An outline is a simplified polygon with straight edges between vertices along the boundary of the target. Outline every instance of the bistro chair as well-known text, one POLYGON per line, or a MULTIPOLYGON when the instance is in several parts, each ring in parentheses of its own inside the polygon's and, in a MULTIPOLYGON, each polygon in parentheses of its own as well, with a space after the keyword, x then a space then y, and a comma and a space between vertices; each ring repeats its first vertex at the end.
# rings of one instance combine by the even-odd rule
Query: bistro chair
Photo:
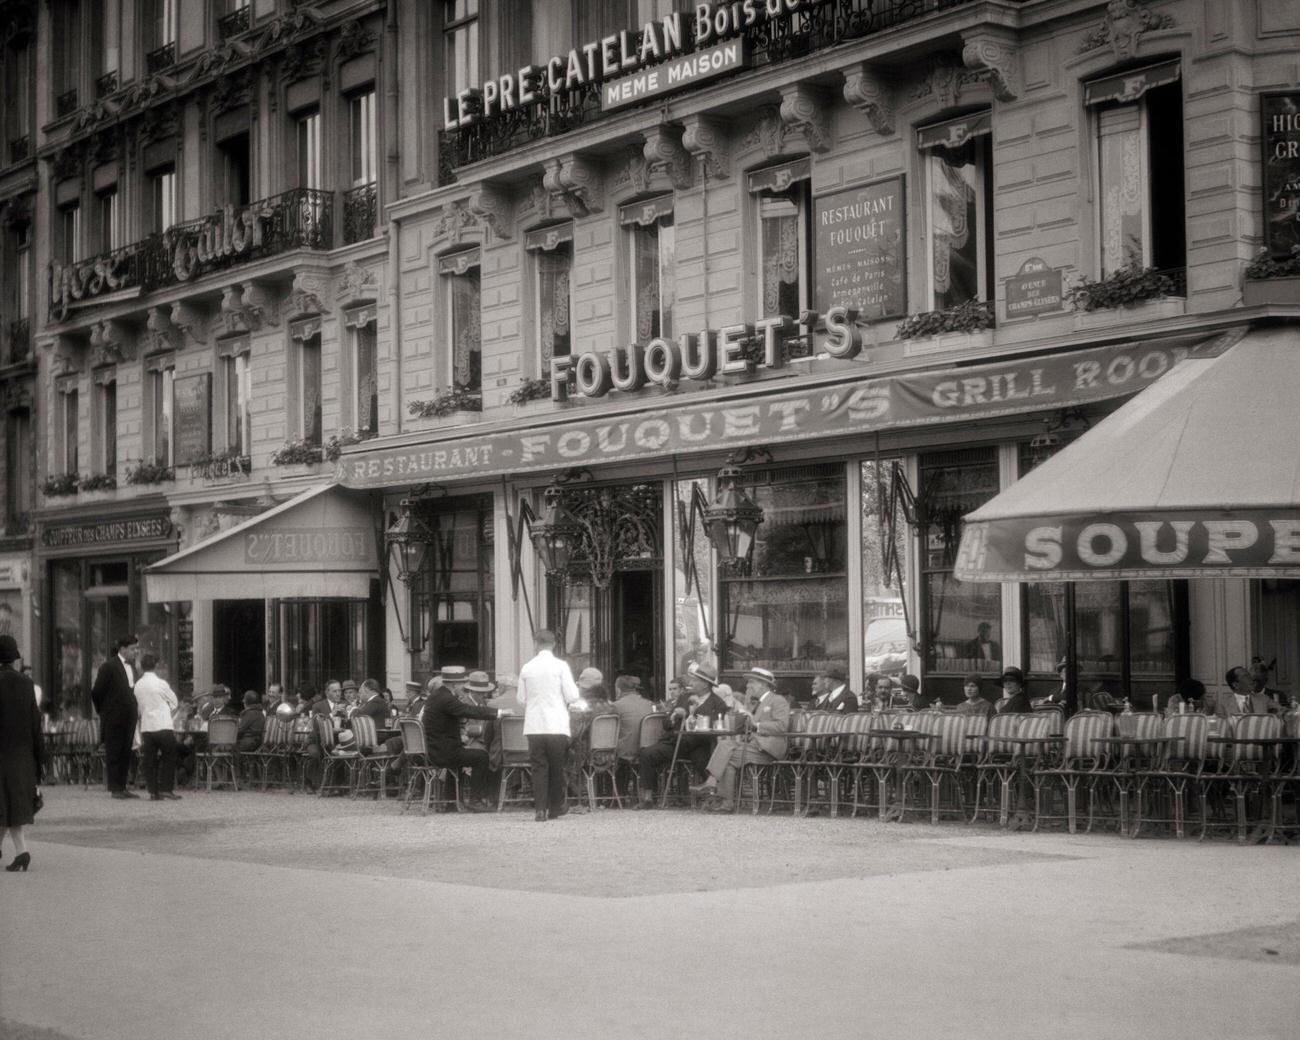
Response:
POLYGON ((353 768, 352 798, 362 794, 375 794, 378 800, 384 800, 388 771, 399 756, 387 751, 379 742, 374 718, 366 715, 356 714, 348 721, 357 743, 358 757, 353 768))
POLYGON ((667 714, 662 712, 652 712, 642 718, 639 729, 638 742, 638 758, 630 763, 633 777, 632 797, 639 802, 641 795, 639 775, 639 755, 659 742, 667 731, 667 714))
POLYGON ((961 819, 965 818, 966 806, 965 797, 968 780, 973 777, 976 753, 967 737, 984 735, 987 725, 987 715, 944 712, 939 718, 937 732, 938 740, 931 742, 921 768, 930 785, 931 823, 937 825, 942 814, 955 815, 961 819), (946 784, 948 798, 944 798, 946 784))
POLYGON ((597 776, 605 776, 609 778, 612 797, 617 807, 622 808, 617 784, 619 717, 613 714, 596 716, 590 725, 588 753, 582 765, 582 772, 584 777, 590 810, 594 812, 597 808, 596 781, 597 776))
MULTIPOLYGON (((1212 806, 1225 809, 1235 808, 1236 835, 1239 841, 1245 842, 1249 828, 1265 824, 1264 803, 1267 795, 1269 825, 1273 819, 1273 782, 1275 778, 1275 757, 1273 748, 1261 745, 1239 743, 1217 744, 1221 750, 1216 769, 1203 771, 1199 782, 1203 812, 1201 838, 1205 837, 1212 806), (1233 800, 1227 806, 1219 800, 1219 791, 1233 800)), ((1232 718, 1232 733, 1225 731, 1221 734, 1231 740, 1264 740, 1283 736, 1283 719, 1273 714, 1243 714, 1232 718)))
POLYGON ((69 783, 75 783, 79 778, 87 788, 102 768, 103 756, 102 749, 99 745, 99 723, 97 719, 83 719, 73 722, 68 740, 68 756, 69 783))
MULTIPOLYGON (((780 799, 797 810, 812 744, 806 737, 788 737, 785 758, 765 763, 744 761, 742 776, 738 777, 737 809, 741 802, 745 778, 749 778, 752 797, 752 812, 757 815, 762 792, 768 791, 768 813, 772 811, 781 793, 787 796, 780 799)), ((808 731, 814 719, 826 713, 811 713, 798 709, 790 712, 787 727, 788 731, 796 733, 808 731)))
POLYGON ((292 788, 293 781, 292 721, 273 714, 267 718, 261 747, 245 756, 256 766, 263 792, 273 785, 283 788, 292 788), (272 776, 273 768, 279 775, 273 780, 272 776))
POLYGON ((1190 785, 1197 783, 1204 765, 1208 719, 1202 714, 1184 714, 1167 717, 1163 724, 1163 736, 1171 740, 1148 768, 1135 770, 1135 807, 1134 836, 1139 832, 1144 822, 1172 824, 1176 837, 1184 838, 1186 814, 1186 793, 1190 785), (1169 806, 1167 813, 1160 812, 1163 806, 1169 806))
MULTIPOLYGON (((1272 829, 1274 833, 1281 833, 1284 839, 1290 841, 1289 835, 1300 831, 1300 747, 1293 745, 1286 749, 1280 760, 1272 785, 1272 829)), ((1284 735, 1291 738, 1300 737, 1300 712, 1293 709, 1282 716, 1284 735)))
POLYGON ((403 717, 398 720, 404 748, 402 753, 406 761, 406 781, 402 798, 402 811, 406 812, 413 800, 418 786, 421 792, 423 811, 427 816, 431 803, 445 808, 451 806, 460 809, 458 770, 435 766, 429 761, 425 736, 422 724, 418 717, 403 717))
POLYGON ((498 811, 503 810, 508 801, 513 804, 532 803, 531 784, 531 762, 527 740, 523 732, 524 716, 505 716, 500 721, 503 759, 500 771, 500 781, 498 799, 498 811), (527 789, 522 788, 519 797, 507 799, 507 793, 510 780, 515 777, 528 779, 527 789))
POLYGON ((72 752, 74 728, 75 724, 69 723, 60 723, 56 728, 43 734, 45 749, 45 760, 47 767, 47 783, 72 782, 72 752))
POLYGON ((978 739, 979 755, 975 766, 976 784, 973 802, 972 822, 977 821, 981 812, 993 812, 992 807, 981 810, 981 792, 987 790, 991 796, 996 783, 998 793, 997 810, 1000 826, 1006 826, 1009 815, 1011 780, 1016 774, 1018 767, 1017 755, 1019 747, 1010 740, 1017 737, 1023 720, 1032 716, 1015 713, 994 714, 989 720, 984 735, 978 739))
POLYGON ((356 759, 360 756, 356 751, 339 752, 332 719, 328 716, 316 716, 312 719, 322 754, 322 770, 317 793, 318 798, 329 794, 351 794, 356 759))
POLYGON ((1113 732, 1113 717, 1109 712, 1086 710, 1076 714, 1066 723, 1065 742, 1058 764, 1038 768, 1033 775, 1035 795, 1035 829, 1042 820, 1064 819, 1070 834, 1077 831, 1077 795, 1080 785, 1085 785, 1089 798, 1088 830, 1092 830, 1097 782, 1108 778, 1109 749, 1098 738, 1109 738, 1113 732), (1065 814, 1051 814, 1044 810, 1043 802, 1045 793, 1050 800, 1054 787, 1058 782, 1065 799, 1065 814))
POLYGON ((1121 833, 1129 834, 1130 802, 1136 794, 1139 772, 1152 769, 1159 758, 1142 741, 1162 736, 1164 719, 1160 714, 1150 712, 1129 713, 1114 717, 1115 736, 1134 738, 1135 744, 1121 745, 1117 753, 1111 755, 1107 772, 1113 792, 1118 796, 1119 814, 1119 826, 1121 833))
POLYGON ((877 715, 870 712, 859 712, 846 716, 843 722, 843 735, 840 741, 840 769, 848 785, 852 808, 851 815, 856 816, 860 804, 859 791, 863 777, 871 776, 868 764, 873 739, 867 731, 875 727, 877 715))
POLYGON ((827 713, 815 717, 809 726, 809 732, 836 734, 814 742, 809 754, 809 762, 806 773, 806 796, 802 804, 805 812, 810 810, 813 802, 821 795, 828 804, 829 815, 837 817, 843 782, 849 773, 847 758, 850 754, 850 738, 857 713, 827 713))
POLYGON ((206 789, 211 792, 213 783, 229 782, 235 791, 239 791, 239 780, 238 776, 239 756, 236 747, 238 736, 238 718, 217 715, 208 722, 208 740, 206 748, 196 752, 195 790, 201 782, 206 781, 206 789), (229 781, 221 780, 219 774, 224 771, 229 781))

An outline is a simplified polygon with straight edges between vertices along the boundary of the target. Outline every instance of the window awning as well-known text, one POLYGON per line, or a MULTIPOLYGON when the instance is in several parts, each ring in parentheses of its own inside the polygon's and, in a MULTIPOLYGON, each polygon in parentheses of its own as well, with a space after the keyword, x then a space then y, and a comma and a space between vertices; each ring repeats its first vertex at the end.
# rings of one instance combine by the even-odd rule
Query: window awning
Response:
POLYGON ((923 150, 937 148, 959 148, 972 138, 991 134, 992 126, 991 111, 985 110, 961 117, 923 127, 917 129, 917 148, 923 150))
POLYGON ((371 497, 328 484, 311 489, 259 515, 154 564, 145 570, 146 594, 150 603, 196 600, 312 597, 362 599, 369 597, 371 579, 379 577, 378 520, 371 497))
POLYGON ((573 242, 573 222, 566 222, 528 231, 525 237, 525 249, 529 251, 540 251, 547 252, 555 250, 561 245, 573 242))
POLYGON ((1175 60, 1122 73, 1089 82, 1084 85, 1086 106, 1110 102, 1121 102, 1130 103, 1139 100, 1148 90, 1180 80, 1180 61, 1175 60))
POLYGON ((752 171, 747 176, 748 189, 749 193, 772 192, 785 192, 793 183, 809 180, 811 176, 811 161, 808 156, 794 160, 752 171))
POLYGON ((1300 327, 1253 330, 1217 357, 1189 357, 1069 446, 967 517, 954 574, 965 581, 1041 581, 1229 576, 1300 577, 1300 410, 1300 327))
POLYGON ((624 226, 634 224, 641 226, 648 226, 661 219, 672 216, 674 211, 674 195, 668 194, 638 202, 623 205, 619 209, 619 223, 624 226))

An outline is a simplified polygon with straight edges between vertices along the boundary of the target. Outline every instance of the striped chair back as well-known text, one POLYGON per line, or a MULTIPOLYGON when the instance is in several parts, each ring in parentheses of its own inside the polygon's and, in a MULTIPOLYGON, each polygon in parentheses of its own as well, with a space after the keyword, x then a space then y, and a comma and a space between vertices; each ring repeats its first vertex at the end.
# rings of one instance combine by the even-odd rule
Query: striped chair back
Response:
POLYGON ((810 714, 806 709, 794 709, 789 712, 788 725, 788 731, 803 731, 807 729, 808 718, 810 714))
POLYGON ((73 748, 80 751, 91 751, 98 747, 99 741, 100 725, 98 719, 83 719, 75 723, 72 739, 73 748))
MULTIPOLYGON (((817 721, 827 714, 823 712, 811 712, 800 710, 790 714, 788 729, 790 733, 821 731, 813 728, 822 724, 817 721)), ((794 759, 807 757, 814 744, 807 737, 791 736, 787 742, 786 759, 794 759)))
POLYGON ((639 731, 638 747, 642 749, 651 747, 658 743, 666 733, 667 719, 667 713, 655 712, 647 715, 642 718, 639 731))
POLYGON ((266 719, 263 742, 261 748, 263 752, 282 751, 289 744, 291 733, 291 725, 289 721, 273 714, 266 719))
POLYGON ((353 732, 358 750, 364 753, 375 751, 378 747, 377 730, 373 718, 367 715, 355 714, 348 722, 349 727, 353 732))
POLYGON ((592 754, 604 754, 616 752, 618 747, 619 716, 610 714, 597 716, 592 719, 589 734, 589 749, 592 754))
POLYGON ((501 721, 502 752, 506 758, 527 761, 529 753, 528 743, 524 733, 524 716, 506 716, 501 721))
POLYGON ((1190 762, 1200 762, 1205 756, 1208 731, 1208 721, 1206 716, 1198 714, 1172 715, 1165 719, 1163 735, 1173 741, 1165 749, 1165 761, 1182 760, 1190 762))
POLYGON ((845 734, 840 742, 842 756, 851 760, 860 760, 869 750, 871 739, 866 732, 876 724, 875 714, 864 712, 841 715, 839 729, 845 734))
POLYGON ((1055 703, 1050 703, 1039 705, 1033 705, 1034 714, 1039 714, 1052 720, 1050 735, 1060 735, 1064 733, 1065 720, 1062 706, 1055 703))
POLYGON ((208 744, 210 750, 230 749, 237 743, 238 735, 238 719, 226 716, 220 716, 209 720, 209 739, 208 744))
POLYGON ((1163 732, 1163 717, 1156 713, 1144 713, 1116 716, 1116 723, 1117 735, 1134 737, 1138 739, 1149 739, 1161 736, 1163 732))
POLYGON ((1283 714, 1284 734, 1289 737, 1294 738, 1300 737, 1300 711, 1294 708, 1283 714))
POLYGON ((427 748, 422 724, 418 718, 402 717, 398 721, 403 744, 403 751, 406 756, 423 759, 427 754, 427 748))
POLYGON ((312 722, 322 750, 327 753, 333 750, 335 743, 335 736, 332 719, 328 716, 317 715, 312 717, 312 722))
MULTIPOLYGON (((1022 716, 1022 722, 1017 737, 1027 739, 1042 739, 1054 735, 1054 720, 1051 713, 1035 713, 1022 716)), ((1025 759, 1035 760, 1045 757, 1052 749, 1048 744, 1026 744, 1019 746, 1018 753, 1025 759)))
POLYGON ((994 714, 989 720, 986 731, 986 740, 983 753, 986 758, 1011 756, 1019 750, 1017 745, 1008 741, 1018 736, 1022 720, 1030 716, 1015 713, 994 714))
POLYGON ((1107 756, 1106 745, 1097 743, 1098 738, 1107 738, 1113 735, 1114 723, 1112 715, 1108 712, 1087 710, 1077 713, 1067 723, 1065 733, 1066 740, 1064 757, 1067 764, 1076 764, 1083 761, 1101 761, 1107 756))
POLYGON ((964 739, 971 731, 971 724, 977 720, 982 724, 985 716, 948 712, 938 713, 936 733, 940 739, 931 742, 930 750, 935 757, 947 759, 958 759, 970 749, 964 739))
MULTIPOLYGON (((1237 739, 1263 740, 1282 736, 1283 726, 1282 720, 1278 715, 1268 714, 1245 714, 1237 717, 1235 721, 1237 739)), ((1243 745, 1233 745, 1235 761, 1239 765, 1244 762, 1259 763, 1266 759, 1269 749, 1263 745, 1243 745)))

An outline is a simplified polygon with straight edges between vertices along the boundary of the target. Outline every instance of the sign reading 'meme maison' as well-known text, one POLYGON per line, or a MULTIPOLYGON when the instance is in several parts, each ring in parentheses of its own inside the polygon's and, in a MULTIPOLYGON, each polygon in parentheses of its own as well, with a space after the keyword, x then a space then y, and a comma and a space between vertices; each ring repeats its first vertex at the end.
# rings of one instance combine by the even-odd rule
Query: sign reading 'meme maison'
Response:
POLYGON ((700 84, 746 66, 749 58, 746 41, 738 38, 705 50, 674 59, 668 62, 604 84, 601 93, 602 109, 608 111, 624 107, 642 100, 700 84))
POLYGON ((902 177, 897 177, 815 199, 815 256, 819 274, 816 280, 818 309, 826 311, 835 306, 852 307, 864 320, 876 320, 906 315, 905 200, 902 177))

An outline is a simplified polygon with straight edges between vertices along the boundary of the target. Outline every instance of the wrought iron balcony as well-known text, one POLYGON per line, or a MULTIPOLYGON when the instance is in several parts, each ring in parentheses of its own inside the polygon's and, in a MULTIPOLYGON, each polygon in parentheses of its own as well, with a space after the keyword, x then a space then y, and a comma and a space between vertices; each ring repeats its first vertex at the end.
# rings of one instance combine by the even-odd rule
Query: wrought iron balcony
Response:
POLYGON ((109 71, 97 78, 95 82, 96 92, 96 98, 102 98, 107 96, 118 90, 118 73, 115 71, 109 71))
POLYGON ((31 152, 29 135, 24 135, 10 140, 8 144, 8 159, 10 163, 16 163, 29 159, 31 152))
POLYGON ((220 17, 217 22, 218 34, 219 38, 223 40, 236 36, 248 30, 251 24, 251 9, 248 5, 220 17))
POLYGON ((295 189, 237 208, 231 204, 205 217, 172 227, 114 251, 71 264, 51 263, 50 314, 53 321, 64 321, 74 304, 132 288, 146 293, 202 277, 207 274, 296 249, 326 250, 332 248, 334 192, 309 189, 295 189))
MULTIPOLYGON (((771 18, 761 18, 739 35, 746 42, 751 70, 782 63, 845 42, 868 37, 939 11, 973 4, 977 0, 813 0, 771 18)), ((526 106, 479 120, 458 130, 439 132, 439 183, 452 183, 459 168, 509 151, 538 138, 561 135, 604 118, 601 101, 602 83, 588 83, 557 95, 544 96, 526 106)), ((633 54, 639 51, 642 33, 629 32, 629 49, 633 54)), ((663 96, 650 96, 643 104, 662 104, 663 96)), ((733 75, 744 76, 747 70, 741 68, 733 75)))
POLYGON ((19 364, 32 359, 30 323, 26 318, 10 321, 4 329, 3 341, 0 345, 0 364, 7 365, 19 364))
POLYGON ((55 100, 55 108, 56 118, 61 118, 73 114, 78 108, 78 93, 75 87, 58 95, 55 100))
POLYGON ((175 65, 176 61, 176 44, 172 41, 149 52, 146 56, 146 64, 147 72, 151 75, 165 70, 175 65))
POLYGON ((367 240, 374 236, 377 217, 377 186, 374 182, 351 189, 343 194, 343 243, 348 244, 367 240))

